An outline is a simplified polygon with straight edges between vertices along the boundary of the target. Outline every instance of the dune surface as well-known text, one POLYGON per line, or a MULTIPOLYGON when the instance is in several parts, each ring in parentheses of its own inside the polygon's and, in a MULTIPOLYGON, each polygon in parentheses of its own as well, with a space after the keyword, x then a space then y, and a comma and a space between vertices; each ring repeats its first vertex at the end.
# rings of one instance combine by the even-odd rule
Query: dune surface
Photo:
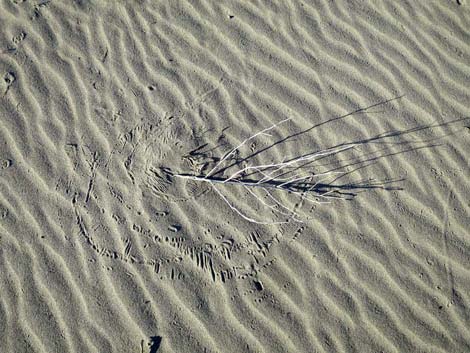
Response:
POLYGON ((470 3, 464 0, 398 1, 112 1, 0 0, 0 352, 215 352, 470 352, 470 3), (307 167, 318 192, 309 199, 302 193, 267 188, 222 182, 242 168, 255 173, 239 173, 249 184, 261 180, 253 166, 281 163, 316 154, 307 167), (274 128, 253 138, 228 155, 241 142, 270 127, 274 128))

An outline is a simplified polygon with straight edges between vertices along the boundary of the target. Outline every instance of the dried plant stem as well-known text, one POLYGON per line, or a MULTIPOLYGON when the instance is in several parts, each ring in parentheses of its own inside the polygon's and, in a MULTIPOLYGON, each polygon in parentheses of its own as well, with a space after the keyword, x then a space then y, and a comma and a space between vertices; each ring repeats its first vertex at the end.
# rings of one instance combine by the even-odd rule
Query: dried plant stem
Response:
POLYGON ((278 123, 271 126, 255 134, 241 142, 239 145, 227 153, 212 170, 208 172, 206 176, 209 177, 220 167, 222 163, 226 161, 231 155, 249 141, 255 138, 260 135, 265 135, 272 136, 266 133, 291 119, 289 118, 283 120, 278 123))
POLYGON ((344 172, 326 172, 322 173, 302 172, 295 173, 296 170, 300 170, 306 165, 319 159, 339 153, 353 148, 356 144, 345 144, 332 148, 275 163, 250 165, 238 170, 227 177, 214 177, 214 175, 223 171, 222 166, 233 154, 247 143, 259 136, 266 135, 270 136, 268 132, 291 119, 285 119, 280 122, 258 132, 243 141, 237 146, 225 154, 213 168, 205 175, 173 174, 173 177, 205 183, 209 183, 214 190, 231 209, 247 221, 258 224, 281 224, 289 221, 302 222, 301 217, 294 209, 290 209, 274 196, 273 192, 283 191, 299 197, 301 201, 307 201, 313 203, 324 203, 328 201, 310 198, 308 194, 313 192, 317 198, 327 199, 335 197, 332 190, 324 191, 326 185, 322 183, 333 175, 342 174, 344 172), (289 217, 287 221, 275 222, 269 222, 257 220, 247 215, 241 211, 218 189, 217 185, 236 185, 241 186, 262 205, 272 210, 278 217, 285 216, 289 217), (268 202, 256 193, 255 190, 263 190, 269 200, 274 203, 268 202), (258 174, 261 178, 248 179, 246 174, 253 175, 258 174))

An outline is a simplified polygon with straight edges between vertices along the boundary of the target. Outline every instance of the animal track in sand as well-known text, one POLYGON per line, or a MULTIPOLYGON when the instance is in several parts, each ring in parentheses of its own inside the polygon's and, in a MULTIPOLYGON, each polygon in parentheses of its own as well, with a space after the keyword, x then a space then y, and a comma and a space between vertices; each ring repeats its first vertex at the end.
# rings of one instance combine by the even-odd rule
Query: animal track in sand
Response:
POLYGON ((274 263, 275 259, 268 254, 273 246, 279 243, 285 234, 295 234, 286 227, 275 231, 243 225, 239 220, 228 219, 218 214, 219 207, 207 207, 211 202, 210 188, 190 180, 184 180, 172 177, 172 171, 160 166, 165 162, 172 161, 173 165, 179 164, 186 168, 188 162, 176 151, 167 147, 186 143, 182 138, 184 130, 179 131, 170 125, 159 129, 157 125, 142 124, 123 134, 110 155, 105 158, 90 152, 83 159, 88 160, 90 180, 86 189, 74 196, 74 207, 78 232, 95 254, 111 262, 120 261, 130 266, 151 269, 159 279, 180 280, 194 272, 202 274, 210 281, 226 282, 230 280, 256 278, 259 273, 274 263))

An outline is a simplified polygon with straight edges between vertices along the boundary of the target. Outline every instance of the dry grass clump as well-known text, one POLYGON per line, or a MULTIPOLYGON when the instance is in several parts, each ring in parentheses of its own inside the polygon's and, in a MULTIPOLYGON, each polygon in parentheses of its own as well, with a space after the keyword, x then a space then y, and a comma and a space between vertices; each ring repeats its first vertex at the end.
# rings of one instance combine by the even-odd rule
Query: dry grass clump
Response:
POLYGON ((302 218, 297 212, 295 207, 288 207, 280 198, 280 193, 286 193, 297 199, 295 203, 306 202, 318 204, 327 202, 332 198, 342 198, 335 188, 331 186, 331 181, 346 173, 337 171, 315 172, 312 168, 312 164, 319 159, 346 151, 354 147, 357 143, 345 144, 336 147, 314 152, 288 159, 284 159, 273 163, 250 163, 250 157, 246 158, 248 165, 240 168, 238 164, 227 165, 231 158, 249 142, 263 136, 273 137, 268 133, 291 120, 286 119, 258 132, 241 142, 238 146, 227 152, 209 172, 204 175, 174 174, 174 177, 210 184, 213 189, 232 210, 247 221, 258 224, 276 224, 285 223, 291 221, 302 222, 302 218), (270 209, 282 221, 267 221, 253 218, 235 206, 220 189, 223 185, 243 188, 262 206, 270 209), (238 168, 229 175, 225 172, 238 168))

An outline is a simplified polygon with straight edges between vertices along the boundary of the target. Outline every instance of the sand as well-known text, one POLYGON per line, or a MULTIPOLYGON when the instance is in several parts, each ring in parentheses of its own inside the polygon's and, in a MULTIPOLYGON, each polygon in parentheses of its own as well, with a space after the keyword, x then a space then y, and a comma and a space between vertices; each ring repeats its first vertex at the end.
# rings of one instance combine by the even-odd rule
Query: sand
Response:
POLYGON ((402 1, 83 1, 1 0, 0 13, 0 352, 458 352, 470 352, 470 2, 462 0, 402 1), (177 178, 175 174, 206 175, 227 152, 252 135, 285 119, 291 120, 254 139, 229 156, 218 178, 224 178, 244 167, 287 160, 351 143, 355 147, 316 160, 310 166, 315 173, 342 172, 322 186, 338 198, 308 200, 294 193, 273 191, 280 205, 267 208, 257 198, 268 202, 266 189, 254 187, 254 195, 240 186, 177 178), (258 224, 241 217, 234 209, 247 217, 271 224, 258 224), (298 222, 288 213, 295 210, 298 222), (278 213, 281 204, 286 214, 278 213))

